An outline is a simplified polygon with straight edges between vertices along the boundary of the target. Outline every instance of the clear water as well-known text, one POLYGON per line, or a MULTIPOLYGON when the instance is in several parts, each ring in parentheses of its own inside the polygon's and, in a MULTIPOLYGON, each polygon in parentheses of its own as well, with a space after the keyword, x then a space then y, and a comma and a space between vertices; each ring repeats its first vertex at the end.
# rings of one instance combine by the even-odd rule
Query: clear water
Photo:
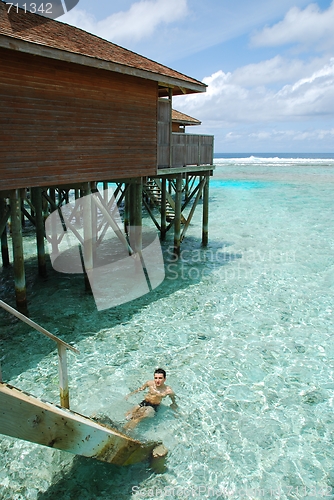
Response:
MULTIPOLYGON (((172 237, 164 244, 166 279, 155 291, 133 302, 98 313, 92 298, 84 292, 83 277, 57 274, 50 267, 46 281, 36 277, 36 259, 32 257, 27 266, 30 317, 80 350, 80 355, 69 354, 71 408, 84 414, 104 413, 120 424, 124 424, 124 413, 142 397, 139 393, 126 402, 124 396, 150 378, 154 369, 160 365, 167 370, 167 380, 178 396, 179 412, 175 415, 166 401, 155 417, 141 423, 133 433, 134 438, 162 440, 169 450, 166 473, 157 475, 145 464, 122 468, 1 436, 0 443, 0 499, 143 499, 170 498, 268 499, 334 498, 333 446, 334 440, 334 344, 333 340, 334 252, 334 159, 216 158, 217 168, 210 187, 210 246, 201 250, 201 215, 198 209, 183 245, 180 260, 176 262, 171 255, 172 237)), ((47 400, 58 402, 57 358, 53 343, 0 311, 1 361, 4 380, 47 400)), ((2 298, 13 305, 11 272, 1 270, 2 298)), ((33 235, 26 229, 25 248, 27 253, 35 251, 33 235)))

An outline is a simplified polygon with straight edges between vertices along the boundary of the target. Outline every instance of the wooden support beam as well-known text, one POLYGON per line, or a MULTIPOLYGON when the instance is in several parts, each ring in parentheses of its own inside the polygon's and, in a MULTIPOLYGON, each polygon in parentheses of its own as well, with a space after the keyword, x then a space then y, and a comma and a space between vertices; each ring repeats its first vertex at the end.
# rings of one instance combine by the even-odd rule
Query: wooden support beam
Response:
POLYGON ((153 213, 149 204, 145 199, 146 198, 143 198, 143 202, 148 212, 151 217, 151 218, 158 230, 159 231, 161 232, 161 228, 153 213))
POLYGON ((19 311, 28 316, 27 303, 26 286, 24 262, 23 241, 22 236, 21 213, 21 199, 19 190, 12 190, 10 197, 11 213, 12 240, 13 244, 13 258, 14 266, 13 264, 15 286, 16 304, 19 311))
POLYGON ((206 181, 203 188, 203 209, 202 230, 202 245, 207 247, 208 243, 208 232, 209 210, 209 179, 210 179, 209 175, 205 175, 205 181, 206 181))
POLYGON ((0 227, 1 245, 1 249, 2 261, 3 267, 8 267, 10 264, 8 245, 7 234, 7 222, 10 215, 10 208, 8 207, 4 198, 0 198, 0 227))
POLYGON ((140 253, 142 250, 142 178, 136 180, 133 184, 132 182, 130 188, 131 192, 130 207, 130 219, 129 234, 130 244, 132 248, 135 253, 140 253))
POLYGON ((62 407, 70 409, 69 396, 68 376, 67 365, 67 356, 66 347, 59 343, 58 344, 58 363, 59 375, 60 397, 60 403, 62 407))
POLYGON ((31 193, 32 203, 34 207, 36 226, 36 239, 37 249, 38 267, 38 271, 40 276, 45 277, 47 273, 46 272, 46 267, 45 246, 44 242, 45 234, 42 200, 42 191, 40 187, 31 188, 31 193))
POLYGON ((166 204, 167 200, 166 195, 166 178, 162 178, 161 181, 161 240, 164 241, 166 236, 167 221, 166 216, 166 204))
POLYGON ((181 218, 182 196, 182 176, 177 174, 176 178, 175 201, 175 208, 174 231, 174 251, 175 255, 180 255, 181 229, 181 218))
MULTIPOLYGON (((97 256, 97 250, 98 228, 98 214, 96 205, 92 202, 92 247, 93 263, 93 267, 95 263, 97 256)), ((92 192, 96 192, 98 191, 96 182, 91 182, 91 190, 92 192)))
POLYGON ((100 192, 96 192, 93 197, 93 201, 97 206, 105 218, 108 223, 128 251, 130 256, 134 252, 126 239, 126 238, 119 227, 114 219, 113 219, 111 214, 109 213, 104 204, 103 198, 102 198, 100 192))
POLYGON ((130 190, 130 184, 128 183, 126 183, 125 188, 125 197, 124 216, 124 230, 126 235, 128 235, 128 231, 130 216, 130 199, 131 195, 130 190))
POLYGON ((194 202, 192 206, 188 217, 182 231, 181 240, 182 241, 184 237, 192 219, 194 213, 199 201, 200 197, 202 193, 203 187, 205 184, 205 178, 203 178, 199 184, 197 194, 194 202))
POLYGON ((84 188, 84 195, 82 199, 83 207, 83 223, 84 245, 84 256, 85 270, 84 274, 85 280, 85 289, 89 292, 91 289, 88 276, 92 273, 93 267, 93 242, 92 219, 92 195, 91 186, 90 182, 86 182, 84 188))

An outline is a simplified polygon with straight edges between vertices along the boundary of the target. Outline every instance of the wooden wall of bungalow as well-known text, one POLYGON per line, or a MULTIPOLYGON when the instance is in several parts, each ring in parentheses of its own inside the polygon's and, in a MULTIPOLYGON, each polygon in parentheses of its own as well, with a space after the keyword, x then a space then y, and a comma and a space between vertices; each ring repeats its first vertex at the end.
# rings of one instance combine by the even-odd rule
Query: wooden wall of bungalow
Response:
POLYGON ((80 182, 154 175, 157 167, 157 121, 158 83, 136 77, 23 53, 0 48, 1 69, 0 96, 1 107, 2 139, 0 143, 0 157, 1 189, 10 189, 33 186, 48 186, 80 182))

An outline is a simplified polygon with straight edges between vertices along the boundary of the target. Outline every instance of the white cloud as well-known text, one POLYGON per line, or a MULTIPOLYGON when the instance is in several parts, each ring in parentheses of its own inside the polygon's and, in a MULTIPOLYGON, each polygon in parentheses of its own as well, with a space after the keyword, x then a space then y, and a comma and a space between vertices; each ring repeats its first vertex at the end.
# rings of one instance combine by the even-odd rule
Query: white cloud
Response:
MULTIPOLYGON (((206 94, 185 96, 176 100, 178 109, 198 118, 204 123, 213 122, 222 126, 249 123, 266 123, 300 121, 334 117, 334 58, 331 58, 323 67, 314 72, 276 90, 264 85, 258 85, 255 78, 255 85, 250 85, 246 78, 247 72, 247 66, 232 73, 217 72, 203 80, 208 86, 206 94)), ((271 67, 266 60, 259 66, 264 73, 264 67, 271 67)))
POLYGON ((124 43, 132 41, 138 41, 151 36, 161 24, 168 24, 176 21, 184 17, 187 13, 187 0, 141 0, 132 4, 129 10, 115 13, 100 21, 98 21, 91 15, 84 11, 75 9, 61 17, 61 21, 74 25, 99 36, 117 43, 124 43))
POLYGON ((257 63, 249 64, 235 70, 233 74, 233 82, 248 87, 257 86, 261 86, 274 83, 288 82, 292 82, 317 70, 325 64, 328 58, 314 59, 307 63, 304 62, 299 59, 293 59, 289 60, 279 55, 278 55, 270 59, 257 63))
POLYGON ((287 13, 284 19, 271 27, 267 26, 261 31, 254 34, 251 39, 253 45, 258 47, 271 46, 280 46, 293 43, 297 43, 308 47, 312 46, 314 48, 314 44, 321 49, 329 49, 334 47, 334 0, 329 8, 321 12, 317 4, 310 4, 303 11, 297 7, 291 8, 287 13))

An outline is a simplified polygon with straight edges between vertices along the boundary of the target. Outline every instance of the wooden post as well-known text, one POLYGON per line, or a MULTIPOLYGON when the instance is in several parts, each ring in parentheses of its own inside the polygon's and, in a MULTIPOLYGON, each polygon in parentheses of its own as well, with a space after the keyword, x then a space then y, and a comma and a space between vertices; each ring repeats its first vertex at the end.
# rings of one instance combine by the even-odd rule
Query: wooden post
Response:
POLYGON ((34 207, 36 224, 36 238, 37 246, 38 268, 39 276, 46 277, 46 263, 45 252, 44 239, 45 235, 44 224, 43 210, 42 203, 42 193, 41 188, 37 187, 31 189, 32 203, 34 207))
POLYGON ((208 231, 209 209, 209 179, 210 179, 209 175, 205 175, 205 183, 203 189, 203 209, 202 230, 202 245, 207 247, 208 243, 208 231))
POLYGON ((58 363, 59 375, 60 397, 60 402, 61 406, 70 409, 69 400, 68 374, 67 369, 67 356, 66 347, 58 342, 58 363))
POLYGON ((181 175, 177 175, 176 180, 175 203, 175 208, 174 231, 174 253, 178 256, 180 253, 180 248, 181 226, 181 218, 182 196, 182 179, 181 175))
POLYGON ((90 182, 86 182, 84 190, 84 197, 82 198, 83 206, 83 211, 84 245, 84 255, 85 271, 84 275, 85 279, 85 288, 88 292, 91 289, 88 277, 90 273, 93 268, 93 248, 92 241, 93 237, 92 226, 92 208, 91 187, 90 182))
MULTIPOLYGON (((97 232, 98 226, 98 215, 97 208, 96 204, 92 203, 92 252, 93 266, 96 261, 97 253, 97 248, 98 230, 97 232)), ((97 183, 95 182, 91 182, 91 190, 94 192, 98 191, 97 187, 97 183)))
POLYGON ((173 165, 173 145, 172 138, 173 140, 172 131, 172 105, 173 89, 169 87, 168 94, 169 102, 170 106, 169 125, 169 166, 172 167, 173 165))
POLYGON ((49 214, 49 210, 48 203, 45 197, 44 195, 43 197, 44 190, 41 190, 42 200, 42 209, 44 222, 46 220, 49 214))
POLYGON ((12 239, 13 243, 14 278, 15 284, 16 305, 19 311, 28 316, 27 304, 24 259, 22 234, 21 215, 21 203, 20 190, 12 190, 10 198, 11 212, 12 239))
POLYGON ((7 232, 7 221, 9 214, 9 210, 6 205, 6 201, 4 198, 0 198, 0 224, 1 230, 0 228, 1 242, 1 250, 3 267, 8 267, 10 264, 8 247, 7 232))
POLYGON ((130 188, 131 195, 130 204, 130 235, 129 233, 130 240, 130 244, 135 253, 141 252, 142 248, 142 183, 142 178, 138 178, 135 182, 131 183, 130 188))
POLYGON ((165 240, 166 234, 167 223, 166 220, 166 178, 164 177, 162 178, 161 179, 161 241, 165 240))
POLYGON ((131 195, 131 185, 127 183, 125 185, 125 193, 124 212, 124 230, 126 235, 128 235, 128 231, 130 216, 130 207, 131 199, 130 201, 131 195))

